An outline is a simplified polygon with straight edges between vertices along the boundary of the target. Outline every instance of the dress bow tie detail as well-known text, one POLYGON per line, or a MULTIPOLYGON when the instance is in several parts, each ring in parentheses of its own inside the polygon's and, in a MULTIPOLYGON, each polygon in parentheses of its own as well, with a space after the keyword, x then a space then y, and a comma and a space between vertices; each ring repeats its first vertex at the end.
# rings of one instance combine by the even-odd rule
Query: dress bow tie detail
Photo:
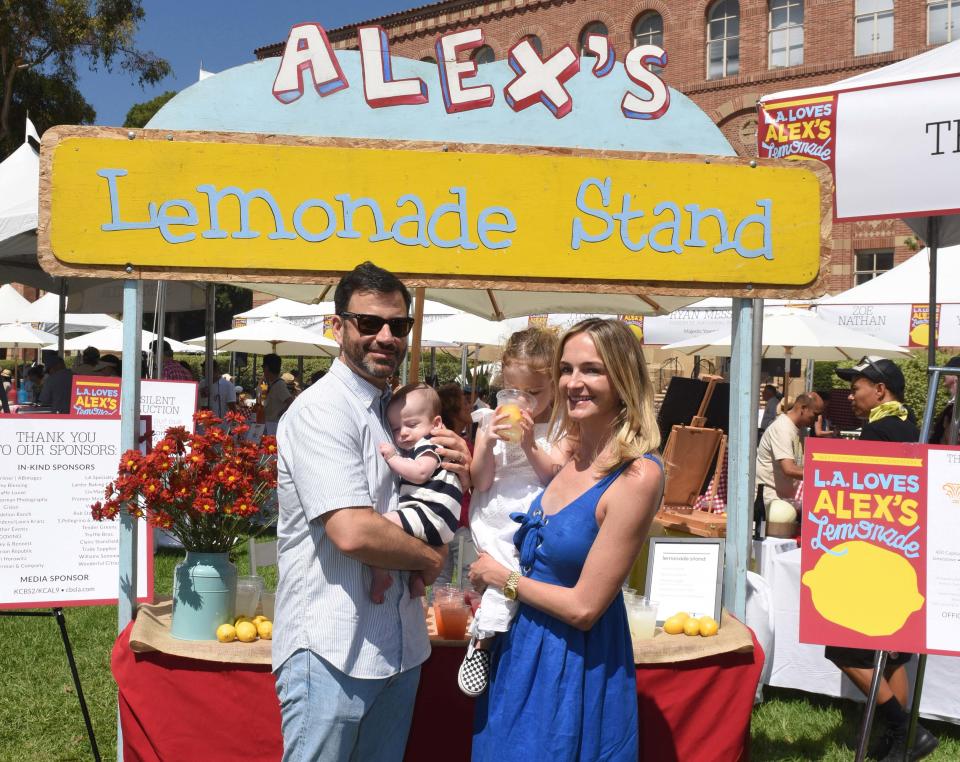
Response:
POLYGON ((510 514, 510 519, 521 524, 514 537, 514 542, 520 553, 520 565, 523 572, 528 572, 533 566, 536 550, 541 540, 540 533, 546 524, 541 510, 532 513, 514 512, 510 514))

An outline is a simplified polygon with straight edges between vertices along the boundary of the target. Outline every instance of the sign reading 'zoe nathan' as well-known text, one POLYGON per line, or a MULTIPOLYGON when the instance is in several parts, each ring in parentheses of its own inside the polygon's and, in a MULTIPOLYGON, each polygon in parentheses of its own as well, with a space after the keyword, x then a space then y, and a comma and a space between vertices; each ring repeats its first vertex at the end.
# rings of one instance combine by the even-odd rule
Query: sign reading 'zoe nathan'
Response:
POLYGON ((243 134, 142 132, 129 139, 127 131, 92 128, 58 128, 45 136, 40 248, 46 270, 67 274, 135 274, 169 278, 192 274, 251 280, 299 279, 316 281, 368 259, 421 283, 481 282, 514 278, 517 289, 566 281, 598 281, 622 287, 650 284, 679 292, 715 283, 719 293, 776 288, 798 294, 816 289, 824 243, 823 213, 830 201, 817 170, 724 158, 675 157, 495 146, 443 146, 439 144, 280 138, 243 134))

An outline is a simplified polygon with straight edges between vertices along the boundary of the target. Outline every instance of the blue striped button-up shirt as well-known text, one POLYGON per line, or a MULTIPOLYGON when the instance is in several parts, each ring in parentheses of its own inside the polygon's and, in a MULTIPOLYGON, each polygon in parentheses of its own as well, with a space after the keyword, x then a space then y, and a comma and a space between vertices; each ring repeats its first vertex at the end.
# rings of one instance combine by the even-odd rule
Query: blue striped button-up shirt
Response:
POLYGON ((333 510, 368 505, 381 514, 398 507, 398 482, 379 452, 378 444, 392 441, 385 410, 389 396, 336 360, 329 374, 300 394, 280 421, 278 433, 278 488, 279 510, 278 537, 279 573, 273 641, 273 667, 275 671, 295 650, 310 649, 341 671, 355 678, 383 678, 416 667, 428 657, 430 649, 421 601, 408 596, 408 575, 396 573, 383 605, 370 601, 371 572, 366 565, 341 553, 328 537, 320 517, 333 510))

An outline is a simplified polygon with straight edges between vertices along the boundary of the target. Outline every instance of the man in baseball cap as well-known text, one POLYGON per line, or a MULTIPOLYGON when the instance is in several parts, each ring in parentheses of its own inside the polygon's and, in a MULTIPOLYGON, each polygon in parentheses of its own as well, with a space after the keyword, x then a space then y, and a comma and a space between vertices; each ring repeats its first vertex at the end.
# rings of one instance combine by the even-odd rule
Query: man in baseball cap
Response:
POLYGON ((919 431, 903 402, 905 379, 899 367, 891 360, 873 356, 864 356, 854 367, 837 369, 835 374, 851 383, 849 399, 856 417, 868 420, 861 430, 860 440, 918 442, 919 431))
MULTIPOLYGON (((904 442, 918 442, 919 431, 903 402, 905 379, 898 366, 890 360, 874 356, 864 356, 854 367, 837 369, 835 374, 851 383, 849 399, 855 415, 867 421, 861 429, 860 440, 904 442)), ((884 726, 880 741, 867 752, 873 758, 885 760, 903 760, 909 717, 906 711, 908 682, 905 666, 913 654, 889 652, 877 697, 877 713, 884 726)), ((865 695, 869 695, 873 674, 875 650, 826 646, 825 654, 865 695)), ((910 759, 919 759, 931 753, 938 744, 937 738, 924 727, 919 725, 910 759)))

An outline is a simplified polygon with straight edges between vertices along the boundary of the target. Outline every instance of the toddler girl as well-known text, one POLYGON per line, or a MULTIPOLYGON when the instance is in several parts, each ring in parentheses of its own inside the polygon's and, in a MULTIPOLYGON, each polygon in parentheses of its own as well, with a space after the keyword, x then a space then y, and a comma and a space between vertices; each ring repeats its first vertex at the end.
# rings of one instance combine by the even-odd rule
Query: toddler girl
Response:
MULTIPOLYGON (((519 525, 509 517, 512 512, 526 513, 533 499, 567 460, 567 451, 563 442, 551 444, 548 430, 553 398, 552 365, 558 342, 555 332, 539 327, 530 327, 512 335, 508 340, 500 362, 503 387, 526 393, 533 407, 517 421, 522 433, 519 443, 510 442, 511 415, 499 408, 477 432, 471 472, 473 487, 470 509, 470 529, 478 551, 485 552, 514 571, 519 571, 519 556, 513 539, 519 525)), ((458 684, 466 695, 477 696, 484 691, 489 678, 489 648, 492 638, 508 629, 517 609, 517 601, 508 599, 500 589, 487 588, 473 622, 471 643, 458 675, 458 684)))

